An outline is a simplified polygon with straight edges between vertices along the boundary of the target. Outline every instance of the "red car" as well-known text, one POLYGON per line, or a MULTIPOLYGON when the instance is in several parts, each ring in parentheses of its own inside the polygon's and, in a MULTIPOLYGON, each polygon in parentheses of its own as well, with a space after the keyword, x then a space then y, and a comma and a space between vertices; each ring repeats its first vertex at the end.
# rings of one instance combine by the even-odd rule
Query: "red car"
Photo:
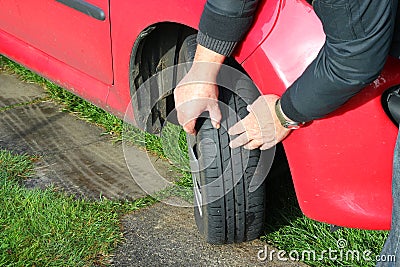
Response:
MULTIPOLYGON (((163 1, 72 0, 2 0, 0 12, 0 53, 46 77, 82 97, 118 116, 123 117, 132 97, 141 84, 153 75, 165 68, 190 59, 193 49, 193 38, 206 0, 192 1, 175 0, 163 1)), ((341 226, 368 229, 386 229, 390 228, 391 206, 391 180, 392 158, 397 129, 387 116, 382 105, 381 94, 400 83, 400 61, 389 57, 381 76, 344 106, 326 119, 316 121, 290 135, 283 143, 294 183, 299 204, 305 215, 316 220, 341 226)), ((250 32, 231 60, 236 68, 248 75, 262 94, 272 93, 280 95, 298 77, 315 57, 322 46, 325 38, 321 25, 312 8, 305 0, 263 0, 260 4, 255 22, 250 32)), ((218 153, 202 148, 204 153, 208 153, 215 158, 213 162, 218 173, 213 175, 211 167, 203 169, 199 175, 194 169, 195 200, 197 204, 195 214, 199 229, 211 243, 238 242, 254 238, 262 231, 264 214, 263 188, 252 191, 250 183, 243 173, 254 175, 256 166, 261 163, 262 156, 259 152, 251 152, 256 159, 252 166, 242 166, 239 175, 230 173, 235 183, 224 178, 216 187, 218 196, 211 202, 211 193, 203 186, 235 166, 234 155, 229 152, 218 153), (227 159, 231 159, 231 166, 219 164, 227 159), (224 186, 229 189, 230 193, 223 192, 224 186)), ((173 109, 173 98, 170 92, 152 109, 153 113, 150 120, 146 120, 146 129, 153 132, 160 128, 160 124, 173 109)), ((220 138, 224 133, 208 129, 207 122, 202 122, 198 136, 190 144, 192 159, 199 161, 196 144, 207 138, 213 139, 221 151, 225 140, 220 138)), ((134 115, 139 124, 148 116, 143 112, 148 108, 147 97, 142 95, 134 101, 134 115)), ((161 95, 159 89, 148 92, 153 98, 161 95)))

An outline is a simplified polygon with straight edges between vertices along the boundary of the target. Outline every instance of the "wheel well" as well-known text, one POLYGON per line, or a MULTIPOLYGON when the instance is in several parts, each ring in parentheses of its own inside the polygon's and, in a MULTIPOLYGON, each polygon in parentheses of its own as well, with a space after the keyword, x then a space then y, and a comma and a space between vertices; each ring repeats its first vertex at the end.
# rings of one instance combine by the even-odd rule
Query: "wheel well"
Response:
POLYGON ((196 33, 196 30, 181 24, 173 23, 160 23, 150 26, 141 32, 134 45, 132 50, 130 62, 130 90, 135 117, 135 119, 140 128, 152 133, 159 133, 160 130, 167 116, 174 108, 173 92, 172 90, 176 85, 176 79, 159 79, 153 82, 159 82, 154 86, 150 83, 149 89, 137 91, 150 77, 164 69, 178 64, 178 57, 181 46, 186 37, 196 33), (161 99, 153 106, 154 100, 161 99))
MULTIPOLYGON (((188 36, 197 33, 195 29, 176 23, 161 23, 150 26, 143 30, 135 42, 132 51, 130 61, 130 92, 132 97, 137 93, 140 86, 154 74, 168 67, 178 64, 178 55, 183 42, 188 36)), ((164 84, 160 87, 156 86, 151 86, 152 90, 146 95, 140 95, 132 101, 136 122, 140 128, 152 133, 158 134, 167 116, 174 108, 173 90, 169 90, 175 87, 177 81, 172 80, 170 84, 164 84), (157 99, 162 95, 166 96, 153 107, 151 107, 152 99, 157 99)), ((278 178, 284 173, 288 176, 287 182, 291 187, 294 193, 293 185, 290 176, 290 172, 285 151, 282 145, 278 143, 277 150, 277 156, 271 169, 272 175, 278 178)), ((232 58, 227 58, 228 64, 245 72, 241 65, 232 58)))

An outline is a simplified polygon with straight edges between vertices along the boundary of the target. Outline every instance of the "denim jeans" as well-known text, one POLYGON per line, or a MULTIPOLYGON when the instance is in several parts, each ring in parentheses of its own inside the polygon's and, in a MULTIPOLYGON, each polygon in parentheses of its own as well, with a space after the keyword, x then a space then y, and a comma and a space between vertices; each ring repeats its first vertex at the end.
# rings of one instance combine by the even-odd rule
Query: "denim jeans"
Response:
POLYGON ((392 189, 393 203, 392 216, 391 229, 389 235, 381 252, 380 257, 382 261, 377 262, 377 267, 400 267, 400 160, 400 132, 399 132, 394 153, 393 166, 393 174, 392 189), (384 260, 395 255, 395 261, 384 261, 384 260))

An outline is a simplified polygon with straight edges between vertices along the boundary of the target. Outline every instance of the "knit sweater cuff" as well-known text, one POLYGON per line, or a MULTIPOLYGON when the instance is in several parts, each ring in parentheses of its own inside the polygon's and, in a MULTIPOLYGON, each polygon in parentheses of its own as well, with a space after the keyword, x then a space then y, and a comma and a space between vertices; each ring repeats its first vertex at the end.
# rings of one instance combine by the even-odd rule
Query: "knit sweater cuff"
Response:
POLYGON ((230 56, 234 50, 236 46, 237 42, 233 41, 224 41, 213 38, 199 31, 197 35, 197 43, 204 47, 224 56, 230 56))
POLYGON ((293 104, 292 99, 291 99, 289 94, 287 93, 285 93, 281 98, 281 107, 284 114, 289 118, 294 121, 299 122, 308 122, 312 120, 312 118, 310 118, 304 115, 297 111, 293 104))

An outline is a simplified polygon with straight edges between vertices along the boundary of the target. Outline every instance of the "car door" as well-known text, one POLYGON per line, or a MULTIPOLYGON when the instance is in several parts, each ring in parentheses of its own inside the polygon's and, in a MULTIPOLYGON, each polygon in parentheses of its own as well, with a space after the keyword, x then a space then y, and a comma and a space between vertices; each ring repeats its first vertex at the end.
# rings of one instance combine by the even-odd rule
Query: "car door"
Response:
POLYGON ((109 0, 0 0, 0 28, 19 39, 66 64, 97 79, 106 84, 112 84, 113 80, 110 29, 109 6, 109 0))

